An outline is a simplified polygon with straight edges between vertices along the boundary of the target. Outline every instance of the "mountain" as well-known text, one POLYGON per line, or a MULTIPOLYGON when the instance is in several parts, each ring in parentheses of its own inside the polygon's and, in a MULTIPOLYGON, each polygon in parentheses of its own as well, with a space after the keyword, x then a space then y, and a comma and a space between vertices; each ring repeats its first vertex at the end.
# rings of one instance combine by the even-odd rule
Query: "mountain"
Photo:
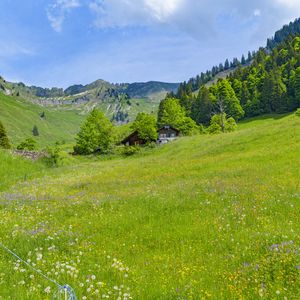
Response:
POLYGON ((299 18, 294 21, 289 23, 288 25, 284 25, 280 30, 276 31, 273 37, 267 40, 267 49, 272 50, 287 39, 289 35, 299 35, 300 33, 300 18, 299 18))
POLYGON ((209 125, 212 115, 224 112, 229 116, 238 120, 243 118, 273 113, 285 113, 293 111, 300 107, 300 19, 298 19, 276 32, 273 38, 268 40, 267 47, 262 47, 257 51, 252 53, 247 60, 243 59, 234 67, 224 70, 219 68, 217 72, 209 71, 180 84, 178 91, 174 96, 179 99, 181 104, 186 110, 188 115, 199 124, 205 125, 209 125))
MULTIPOLYGON (((256 51, 249 51, 247 56, 242 55, 241 59, 233 58, 232 62, 226 59, 225 64, 221 63, 217 66, 212 67, 212 69, 205 72, 203 72, 195 77, 190 78, 187 82, 180 83, 177 95, 179 97, 190 91, 194 92, 198 92, 201 85, 207 84, 209 86, 214 83, 220 78, 225 78, 238 67, 243 66, 241 67, 247 66, 252 62, 256 54, 256 51)), ((278 46, 283 42, 290 36, 300 35, 300 18, 297 18, 295 21, 291 22, 287 25, 284 25, 280 30, 276 31, 272 38, 267 39, 266 47, 261 47, 261 49, 265 49, 267 51, 271 51, 278 46)))
POLYGON ((114 121, 118 123, 125 123, 134 119, 137 113, 141 111, 156 113, 159 103, 169 92, 176 92, 179 85, 178 83, 166 83, 153 81, 142 83, 131 83, 114 84, 103 80, 98 80, 86 85, 73 85, 65 89, 55 87, 50 89, 33 86, 27 86, 22 83, 12 83, 6 81, 0 76, 0 90, 7 95, 23 98, 33 103, 43 106, 54 106, 60 108, 78 109, 85 113, 96 107, 100 108, 114 121))

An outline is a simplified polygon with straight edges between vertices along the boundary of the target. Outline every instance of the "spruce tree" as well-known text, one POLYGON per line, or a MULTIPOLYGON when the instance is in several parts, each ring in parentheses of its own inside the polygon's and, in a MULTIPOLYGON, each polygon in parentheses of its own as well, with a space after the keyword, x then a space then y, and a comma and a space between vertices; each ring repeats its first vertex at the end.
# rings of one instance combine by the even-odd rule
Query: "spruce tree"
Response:
POLYGON ((213 105, 210 93, 208 89, 204 86, 202 86, 200 90, 196 100, 193 105, 192 110, 192 117, 198 124, 209 125, 212 113, 213 105))
POLYGON ((241 62, 242 65, 245 65, 246 64, 246 60, 244 55, 242 55, 241 62))
POLYGON ((228 59, 226 59, 224 67, 224 70, 228 70, 230 68, 230 64, 228 59))
POLYGON ((32 130, 33 137, 34 136, 39 136, 39 131, 37 126, 35 124, 32 130))
POLYGON ((295 104, 296 108, 300 107, 300 68, 299 66, 296 70, 295 77, 294 90, 295 88, 295 104))
POLYGON ((217 97, 216 108, 218 113, 222 113, 225 112, 228 116, 232 117, 237 120, 241 119, 244 115, 244 111, 240 104, 240 103, 236 95, 234 90, 227 79, 226 79, 219 81, 219 82, 217 86, 217 97))
POLYGON ((11 147, 5 128, 0 120, 0 148, 8 149, 12 148, 11 147))

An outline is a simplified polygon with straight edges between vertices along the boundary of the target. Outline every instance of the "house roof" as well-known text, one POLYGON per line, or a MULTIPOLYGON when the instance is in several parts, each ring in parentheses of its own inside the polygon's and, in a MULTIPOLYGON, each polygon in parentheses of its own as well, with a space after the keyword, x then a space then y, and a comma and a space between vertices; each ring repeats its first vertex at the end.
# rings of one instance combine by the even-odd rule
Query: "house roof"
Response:
POLYGON ((172 126, 168 125, 164 125, 164 126, 157 130, 157 132, 159 132, 164 129, 171 129, 177 132, 178 134, 180 131, 172 126))
POLYGON ((137 130, 132 133, 127 137, 120 142, 123 143, 127 143, 125 142, 129 141, 130 138, 136 135, 138 136, 138 131, 137 130))

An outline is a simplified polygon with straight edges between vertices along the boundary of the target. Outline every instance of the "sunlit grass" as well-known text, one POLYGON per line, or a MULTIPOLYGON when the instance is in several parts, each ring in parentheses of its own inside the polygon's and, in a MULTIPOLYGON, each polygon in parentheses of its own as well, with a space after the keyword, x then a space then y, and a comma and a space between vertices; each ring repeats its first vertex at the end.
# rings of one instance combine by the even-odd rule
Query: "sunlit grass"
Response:
MULTIPOLYGON (((61 283, 67 283, 74 288, 79 299, 101 299, 108 296, 112 299, 128 299, 240 299, 297 299, 300 291, 300 222, 300 118, 292 115, 279 118, 260 119, 241 124, 237 132, 224 135, 187 137, 165 146, 125 159, 120 158, 107 161, 85 162, 55 170, 31 181, 22 181, 2 192, 0 212, 1 241, 34 264, 50 277, 61 283)), ((53 291, 55 286, 34 274, 34 278, 30 278, 31 271, 16 262, 14 258, 0 250, 0 299, 51 299, 48 287, 53 291)))

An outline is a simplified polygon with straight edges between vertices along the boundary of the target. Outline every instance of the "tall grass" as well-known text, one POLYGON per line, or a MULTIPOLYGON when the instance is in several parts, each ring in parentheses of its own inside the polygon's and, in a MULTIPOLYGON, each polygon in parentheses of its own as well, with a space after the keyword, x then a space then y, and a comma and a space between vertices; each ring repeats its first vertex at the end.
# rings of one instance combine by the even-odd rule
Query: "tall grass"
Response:
MULTIPOLYGON (((0 240, 56 281, 72 285, 80 299, 268 299, 297 299, 300 292, 300 222, 300 119, 295 116, 286 116, 279 119, 267 118, 241 124, 240 129, 236 132, 224 135, 188 137, 154 150, 152 154, 108 161, 86 162, 63 169, 56 175, 18 184, 1 194, 2 200, 15 199, 0 206, 0 240)), ((50 299, 55 287, 20 264, 0 249, 0 299, 50 299)))

